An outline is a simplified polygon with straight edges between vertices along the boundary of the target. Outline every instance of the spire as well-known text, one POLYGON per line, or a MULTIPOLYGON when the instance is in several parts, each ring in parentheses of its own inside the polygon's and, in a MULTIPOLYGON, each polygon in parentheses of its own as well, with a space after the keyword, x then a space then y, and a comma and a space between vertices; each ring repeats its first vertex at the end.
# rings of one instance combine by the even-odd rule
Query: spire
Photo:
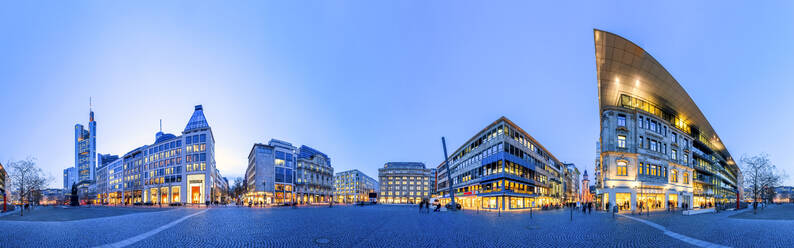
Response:
POLYGON ((92 108, 92 99, 93 98, 89 97, 89 102, 90 118, 90 122, 93 122, 94 120, 94 114, 92 108))

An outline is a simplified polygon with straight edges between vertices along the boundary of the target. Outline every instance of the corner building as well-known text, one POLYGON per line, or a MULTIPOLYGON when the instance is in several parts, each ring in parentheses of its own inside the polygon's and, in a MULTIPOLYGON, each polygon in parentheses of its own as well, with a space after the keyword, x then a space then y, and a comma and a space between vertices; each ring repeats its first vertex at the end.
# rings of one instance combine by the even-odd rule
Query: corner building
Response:
POLYGON ((369 201, 369 193, 379 193, 379 185, 377 181, 356 169, 336 173, 334 180, 334 185, 335 189, 334 194, 336 203, 353 203, 369 201))
POLYGON ((294 197, 295 187, 295 152, 297 148, 290 143, 272 138, 267 145, 259 143, 254 144, 248 156, 248 165, 246 172, 247 192, 244 199, 246 203, 262 205, 281 204, 290 204, 295 201, 294 197))
POLYGON ((660 210, 670 208, 680 208, 686 204, 690 208, 712 208, 718 204, 726 205, 737 204, 741 173, 722 141, 687 93, 664 67, 642 48, 620 36, 600 30, 594 30, 600 115, 600 160, 596 166, 597 182, 597 201, 602 208, 617 206, 622 210, 635 211, 641 203, 643 209, 660 210))
POLYGON ((449 186, 451 183, 456 202, 466 209, 503 210, 519 210, 534 207, 550 206, 562 204, 564 200, 563 181, 565 166, 530 135, 507 118, 501 117, 476 134, 451 154, 449 160, 449 173, 443 161, 438 167, 438 188, 441 204, 450 203, 449 186), (448 181, 447 173, 451 174, 452 182, 448 181))
POLYGON ((333 187, 334 173, 330 159, 327 155, 308 146, 302 145, 297 151, 297 163, 295 187, 298 204, 330 203, 333 193, 333 187))
POLYGON ((180 203, 187 204, 204 204, 211 201, 224 202, 228 187, 227 183, 215 167, 214 150, 214 136, 204 114, 202 105, 196 105, 193 113, 188 123, 180 136, 165 133, 161 131, 156 134, 154 143, 136 148, 122 156, 118 162, 111 162, 107 168, 107 190, 106 194, 109 202, 119 202, 125 204, 145 203, 160 204, 180 203))

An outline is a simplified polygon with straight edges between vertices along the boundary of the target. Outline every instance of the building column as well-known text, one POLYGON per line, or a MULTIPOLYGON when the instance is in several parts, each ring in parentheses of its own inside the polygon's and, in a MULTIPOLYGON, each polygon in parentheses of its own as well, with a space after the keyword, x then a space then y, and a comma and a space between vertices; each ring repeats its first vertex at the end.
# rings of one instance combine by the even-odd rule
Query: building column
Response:
POLYGON ((609 207, 608 211, 611 212, 613 207, 616 206, 616 194, 614 190, 611 192, 609 192, 609 207))
POLYGON ((664 203, 664 209, 669 210, 669 193, 665 192, 665 199, 663 205, 664 203))
POLYGON ((630 209, 632 212, 638 210, 637 199, 638 201, 637 194, 636 190, 632 190, 631 192, 630 209))

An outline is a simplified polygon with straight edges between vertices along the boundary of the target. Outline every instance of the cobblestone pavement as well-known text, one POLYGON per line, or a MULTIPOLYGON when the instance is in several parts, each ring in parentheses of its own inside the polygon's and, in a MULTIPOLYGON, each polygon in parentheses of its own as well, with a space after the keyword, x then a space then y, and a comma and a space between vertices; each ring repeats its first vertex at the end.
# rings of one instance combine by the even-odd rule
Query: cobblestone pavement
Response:
MULTIPOLYGON (((323 207, 255 209, 243 208, 213 208, 133 244, 129 247, 407 247, 663 247, 692 247, 686 243, 670 237, 658 230, 637 221, 600 212, 586 215, 576 211, 572 222, 569 210, 535 211, 532 219, 528 212, 504 213, 465 211, 461 213, 448 212, 420 214, 417 208, 402 206, 334 206, 333 208, 323 207)), ((0 243, 4 247, 89 247, 117 242, 156 229, 173 221, 202 210, 188 208, 64 222, 44 222, 0 221, 0 226, 9 232, 0 232, 0 243)), ((642 218, 665 226, 668 230, 714 243, 737 247, 757 246, 792 247, 791 238, 773 237, 778 231, 794 232, 794 221, 769 224, 770 220, 750 220, 727 218, 727 213, 692 216, 656 213, 642 218)))
MULTIPOLYGON (((724 211, 719 213, 703 214, 688 216, 684 216, 679 213, 674 214, 665 212, 653 213, 649 216, 632 216, 645 219, 661 225, 671 231, 691 237, 722 245, 737 247, 794 247, 794 220, 747 219, 730 217, 736 215, 745 215, 752 208, 738 211, 724 211)), ((764 211, 787 211, 790 215, 794 215, 794 205, 770 206, 764 211)))
POLYGON ((20 216, 18 211, 11 215, 1 216, 0 220, 36 221, 67 221, 85 219, 114 216, 137 213, 168 210, 168 208, 139 208, 117 207, 84 207, 72 208, 54 207, 51 206, 47 207, 37 207, 34 211, 25 210, 24 215, 20 216))

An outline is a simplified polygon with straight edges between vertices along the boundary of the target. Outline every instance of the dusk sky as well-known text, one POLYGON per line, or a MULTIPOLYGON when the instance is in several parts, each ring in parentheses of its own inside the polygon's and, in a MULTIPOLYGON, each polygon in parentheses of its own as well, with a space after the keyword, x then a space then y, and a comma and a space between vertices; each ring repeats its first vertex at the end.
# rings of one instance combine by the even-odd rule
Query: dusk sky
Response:
MULTIPOLYGON (((732 3, 601 1, 567 2, 549 6, 523 1, 211 1, 204 2, 148 1, 32 2, 0 3, 0 163, 34 157, 44 172, 54 178, 49 187, 62 188, 62 169, 74 166, 74 124, 87 124, 91 97, 97 123, 97 152, 121 155, 137 147, 153 143, 161 118, 164 132, 180 135, 197 104, 201 104, 215 137, 217 167, 230 181, 244 174, 252 144, 265 143, 274 138, 314 148, 329 155, 335 172, 356 168, 377 179, 377 169, 390 161, 418 161, 435 168, 443 159, 440 137, 445 135, 450 153, 499 116, 506 116, 529 133, 560 160, 573 163, 592 175, 599 132, 597 86, 593 31, 595 27, 624 37, 643 47, 671 73, 695 101, 738 163, 741 156, 768 153, 773 163, 790 174, 794 171, 794 154, 791 150, 794 96, 794 7, 790 1, 768 6, 758 2, 732 3)), ((790 176, 784 183, 791 186, 794 181, 790 176)))

